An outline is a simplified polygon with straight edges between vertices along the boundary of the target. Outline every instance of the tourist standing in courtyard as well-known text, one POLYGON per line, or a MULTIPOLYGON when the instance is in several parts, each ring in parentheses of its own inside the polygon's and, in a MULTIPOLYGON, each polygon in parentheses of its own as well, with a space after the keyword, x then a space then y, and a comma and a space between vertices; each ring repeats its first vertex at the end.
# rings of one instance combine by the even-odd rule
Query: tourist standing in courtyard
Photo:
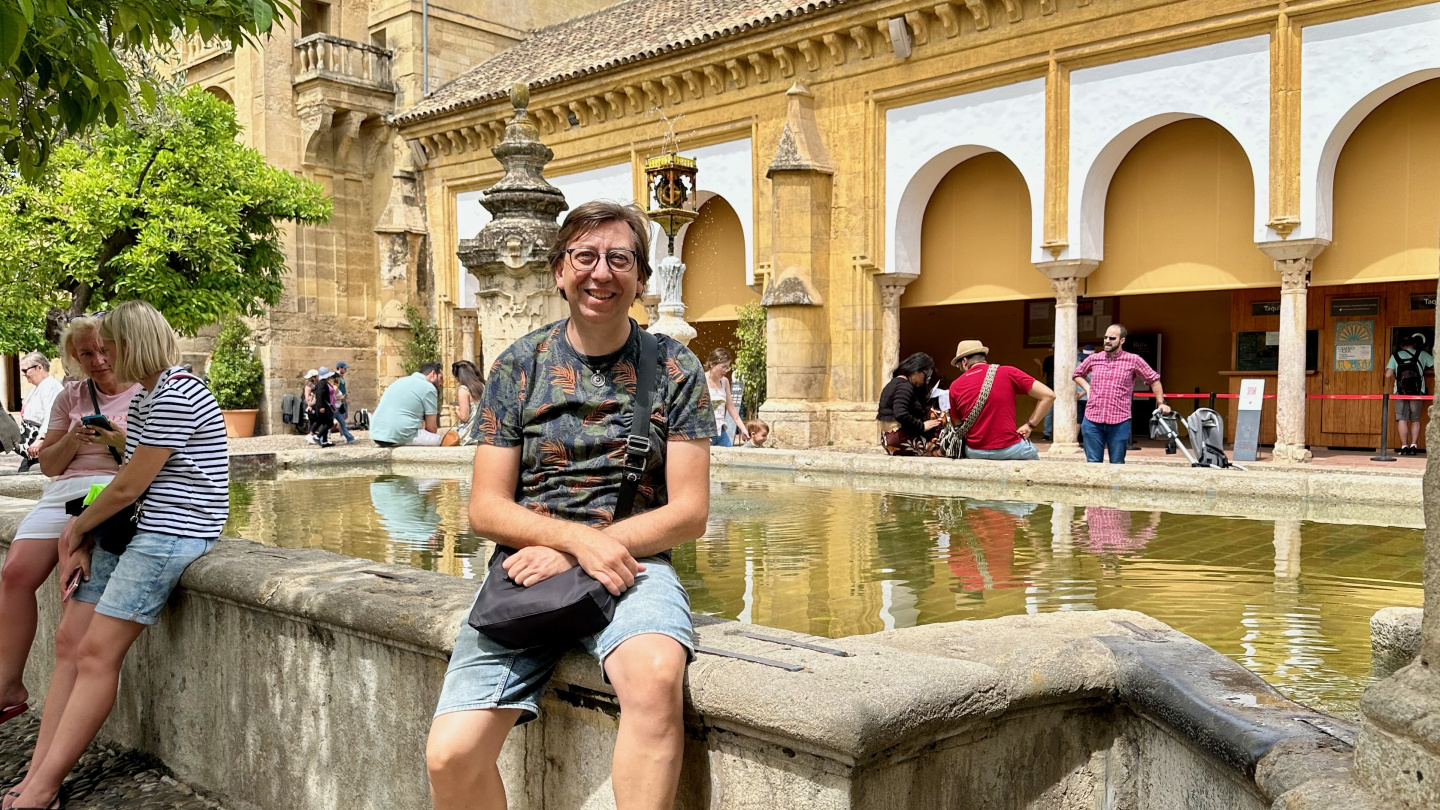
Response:
POLYGON ((37 462, 40 452, 44 445, 45 427, 49 420, 54 403, 62 390, 62 384, 50 375, 50 360, 43 354, 35 350, 24 356, 19 364, 22 375, 34 387, 22 404, 21 420, 28 433, 32 431, 36 437, 25 449, 26 458, 22 459, 20 471, 25 472, 37 462))
POLYGON ((890 380, 881 392, 877 414, 882 444, 887 454, 901 456, 918 456, 933 455, 934 442, 942 420, 929 418, 928 382, 935 374, 934 360, 926 353, 918 352, 909 356, 896 367, 890 380))
POLYGON ((442 365, 436 362, 427 362, 419 367, 417 371, 390 384, 384 392, 371 417, 371 437, 377 445, 384 447, 403 445, 440 446, 442 437, 438 431, 438 390, 443 380, 442 365))
POLYGON ((598 660, 622 707, 613 758, 612 785, 618 810, 658 810, 674 806, 684 744, 682 691, 686 666, 694 651, 688 597, 669 560, 670 548, 702 536, 709 511, 709 440, 716 430, 703 371, 694 355, 668 336, 646 336, 627 314, 649 278, 649 220, 634 206, 600 201, 580 205, 568 214, 548 259, 571 316, 519 339, 495 361, 481 402, 483 435, 475 457, 469 515, 473 531, 515 551, 504 564, 507 579, 527 588, 578 566, 616 598, 612 622, 592 635, 518 649, 507 647, 462 622, 427 743, 427 760, 436 810, 499 810, 507 805, 496 758, 512 726, 536 718, 548 679, 565 650, 578 641, 598 660), (635 435, 627 442, 641 369, 642 340, 658 339, 655 387, 646 419, 648 443, 631 516, 613 523, 635 435))
POLYGON ((85 495, 93 484, 108 484, 115 476, 125 444, 125 429, 129 405, 140 386, 119 383, 99 336, 99 321, 92 316, 71 320, 60 337, 62 356, 72 379, 54 401, 38 462, 44 475, 56 479, 47 485, 41 499, 19 524, 0 573, 0 706, 0 723, 26 711, 29 695, 21 680, 38 623, 35 593, 58 563, 57 542, 68 519, 65 502, 85 495), (104 428, 92 416, 100 413, 111 429, 104 428), (88 415, 91 425, 81 420, 88 415))
POLYGON ((58 805, 61 783, 85 751, 113 708, 121 666, 130 647, 147 626, 154 625, 186 567, 212 548, 228 516, 228 462, 224 423, 218 406, 204 382, 180 366, 179 342, 164 317, 147 303, 130 300, 101 319, 100 336, 119 383, 142 385, 128 407, 125 464, 94 501, 64 527, 59 542, 61 583, 79 582, 65 603, 56 636, 55 662, 36 746, 25 779, 4 798, 6 808, 46 808, 58 805), (134 504, 142 498, 134 533, 128 541, 104 523, 134 504), (103 527, 106 533, 97 539, 93 533, 103 527))
POLYGON ((334 373, 322 366, 317 372, 316 379, 309 383, 310 389, 307 401, 309 407, 308 417, 311 428, 310 443, 323 447, 331 446, 328 436, 333 427, 334 413, 333 394, 330 381, 334 373))
POLYGON ((348 391, 346 378, 349 366, 345 361, 339 361, 334 368, 334 376, 331 381, 332 387, 336 393, 334 400, 336 426, 347 444, 354 442, 354 437, 348 428, 347 421, 349 412, 348 391))
MULTIPOLYGON (((1393 393, 1399 395, 1425 395, 1428 391, 1425 379, 1426 372, 1434 367, 1434 360, 1430 353, 1424 351, 1424 334, 1416 333, 1402 339, 1400 348, 1392 354, 1387 363, 1384 375, 1386 380, 1394 380, 1393 393)), ((1401 455, 1419 455, 1418 441, 1421 435, 1422 400, 1395 400, 1393 404, 1400 442, 1397 452, 1401 455)))
POLYGON ((993 460, 1035 460, 1039 458, 1038 450, 1028 437, 1041 425, 1056 396, 1052 389, 1015 367, 989 363, 987 347, 977 340, 966 340, 959 343, 952 364, 963 372, 950 387, 949 394, 952 420, 962 426, 970 425, 964 437, 964 457, 993 460), (1017 399, 1021 394, 1029 396, 1037 402, 1027 421, 1017 427, 1017 399))
POLYGON ((749 441, 749 434, 739 413, 733 402, 731 383, 727 376, 732 366, 732 358, 727 349, 717 348, 710 353, 705 362, 708 391, 713 410, 718 433, 712 441, 712 446, 732 447, 735 442, 730 430, 730 423, 734 425, 736 434, 741 442, 749 441))
POLYGON ((1128 331, 1120 324, 1112 324, 1105 332, 1103 351, 1091 355, 1074 370, 1074 380, 1084 389, 1087 399, 1084 420, 1081 424, 1082 444, 1088 462, 1101 463, 1108 448, 1110 463, 1123 464, 1131 433, 1131 404, 1135 380, 1139 379, 1148 385, 1155 396, 1157 409, 1166 415, 1172 410, 1165 403, 1159 374, 1140 356, 1124 351, 1123 347, 1128 331))

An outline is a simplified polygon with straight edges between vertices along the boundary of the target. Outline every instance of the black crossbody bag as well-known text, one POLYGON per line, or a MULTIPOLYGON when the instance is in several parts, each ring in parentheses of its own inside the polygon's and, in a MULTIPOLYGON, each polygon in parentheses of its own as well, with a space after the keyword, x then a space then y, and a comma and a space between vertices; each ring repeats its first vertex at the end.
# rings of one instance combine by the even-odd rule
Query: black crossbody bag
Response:
MULTIPOLYGON (((488 572, 467 620, 472 628, 508 648, 520 649, 547 644, 566 643, 604 629, 613 618, 617 598, 579 566, 526 588, 511 580, 502 565, 516 550, 498 545, 488 564, 488 572)), ((657 373, 658 339, 644 329, 640 329, 640 360, 621 483, 613 520, 619 522, 630 515, 646 469, 650 450, 651 407, 657 373)))

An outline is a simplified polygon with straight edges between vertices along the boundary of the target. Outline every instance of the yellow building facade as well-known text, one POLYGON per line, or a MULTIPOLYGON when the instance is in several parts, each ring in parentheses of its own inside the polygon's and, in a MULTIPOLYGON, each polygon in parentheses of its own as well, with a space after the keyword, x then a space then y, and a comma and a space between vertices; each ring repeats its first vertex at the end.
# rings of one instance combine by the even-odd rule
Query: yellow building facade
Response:
MULTIPOLYGON (((354 408, 373 408, 383 385, 401 375, 399 347, 408 334, 407 305, 424 313, 434 310, 426 216, 410 149, 388 118, 425 98, 427 93, 528 37, 532 31, 604 6, 606 0, 477 0, 376 2, 303 0, 298 21, 277 20, 275 29, 255 47, 237 49, 192 47, 182 48, 177 66, 187 81, 235 105, 244 142, 260 151, 270 163, 320 183, 335 202, 331 223, 291 228, 285 240, 289 273, 282 300, 254 324, 267 376, 261 426, 278 433, 280 398, 298 390, 304 370, 343 361, 352 367, 347 379, 354 408)), ((210 340, 186 341, 186 360, 203 366, 210 340)))
MULTIPOLYGON (((927 349, 943 367, 955 342, 969 336, 991 341, 993 358, 1027 368, 1051 349, 1026 335, 1026 306, 1050 304, 1059 380, 1067 376, 1082 338, 1106 318, 1168 334, 1163 371, 1171 391, 1225 391, 1238 372, 1232 311, 1253 297, 1277 311, 1262 327, 1281 357, 1268 375, 1281 413, 1269 427, 1281 459, 1302 460, 1317 436, 1306 428, 1305 341, 1310 287, 1411 282, 1435 290, 1440 218, 1439 5, 1413 2, 1190 0, 1181 3, 1044 0, 728 4, 669 2, 646 16, 634 0, 546 30, 482 64, 393 119, 422 160, 438 314, 467 306, 468 284, 453 247, 485 222, 476 200, 500 173, 489 153, 511 111, 503 93, 513 80, 531 84, 531 109, 556 157, 545 171, 573 205, 590 198, 644 199, 643 160, 658 153, 668 130, 700 165, 701 216, 684 237, 686 303, 700 330, 696 349, 725 342, 735 308, 784 283, 792 294, 770 300, 770 400, 764 411, 781 446, 871 444, 875 399, 901 353, 927 349), (809 155, 789 166, 781 136, 789 127, 809 155)), ((1374 364, 1365 375, 1322 382, 1322 390, 1381 390, 1389 327, 1433 313, 1372 315, 1374 364)), ((1076 446, 1074 391, 1058 385, 1056 452, 1076 446)))

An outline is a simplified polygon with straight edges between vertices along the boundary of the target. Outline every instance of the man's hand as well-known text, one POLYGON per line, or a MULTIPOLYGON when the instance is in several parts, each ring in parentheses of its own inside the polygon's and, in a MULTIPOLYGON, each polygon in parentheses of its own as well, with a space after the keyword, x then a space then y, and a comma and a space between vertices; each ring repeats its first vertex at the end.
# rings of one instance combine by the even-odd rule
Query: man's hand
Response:
POLYGON ((634 584, 636 574, 644 570, 644 566, 637 563, 624 545, 597 530, 593 530, 585 538, 574 544, 572 552, 578 564, 616 597, 634 584))
POLYGON ((511 580, 524 587, 529 587, 572 568, 578 563, 574 557, 550 548, 541 546, 532 546, 521 549, 510 557, 503 563, 503 567, 511 580))
POLYGON ((1166 404, 1162 403, 1158 405, 1158 408, 1162 414, 1167 415, 1172 413, 1171 407, 1166 404))
POLYGON ((1016 428, 1016 432, 1020 435, 1022 439, 1028 439, 1033 431, 1032 427, 1027 421, 1016 428))

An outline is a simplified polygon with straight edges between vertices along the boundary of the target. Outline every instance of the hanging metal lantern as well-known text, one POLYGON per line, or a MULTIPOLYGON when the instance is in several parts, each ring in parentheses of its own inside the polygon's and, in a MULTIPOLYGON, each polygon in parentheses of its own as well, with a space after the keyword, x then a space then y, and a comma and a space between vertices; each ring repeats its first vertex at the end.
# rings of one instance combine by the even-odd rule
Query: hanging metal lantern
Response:
POLYGON ((672 152, 648 159, 645 165, 648 185, 655 207, 647 212, 651 219, 662 227, 668 238, 668 255, 673 255, 675 236, 684 225, 695 220, 697 215, 694 205, 697 165, 694 159, 677 155, 672 152))

